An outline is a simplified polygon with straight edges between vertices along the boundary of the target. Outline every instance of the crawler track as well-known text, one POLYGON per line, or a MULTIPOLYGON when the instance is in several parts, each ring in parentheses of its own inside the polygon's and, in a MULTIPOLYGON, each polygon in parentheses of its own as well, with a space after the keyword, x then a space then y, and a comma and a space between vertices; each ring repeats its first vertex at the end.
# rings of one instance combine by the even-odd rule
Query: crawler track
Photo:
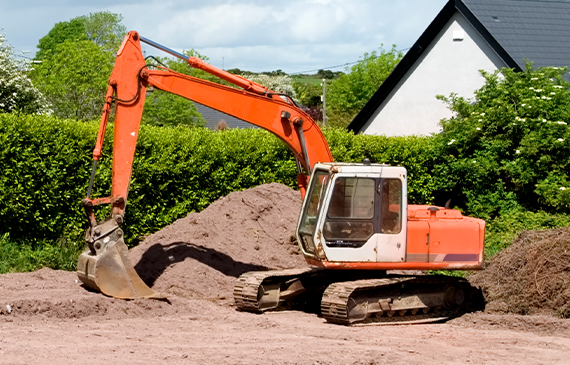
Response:
POLYGON ((321 304, 321 312, 326 321, 345 325, 375 323, 394 324, 423 323, 443 320, 458 316, 472 310, 479 302, 477 294, 478 290, 472 287, 465 279, 445 276, 412 276, 408 277, 393 277, 333 283, 324 292, 321 304))
POLYGON ((307 291, 300 281, 308 277, 323 271, 321 269, 311 268, 300 268, 298 269, 292 269, 273 271, 250 272, 242 274, 237 280, 234 289, 234 300, 237 308, 241 310, 260 313, 269 310, 274 310, 278 309, 284 305, 286 300, 296 297, 307 291))
POLYGON ((467 312, 482 309, 482 295, 478 289, 472 287, 466 279, 446 276, 388 276, 370 272, 348 272, 306 268, 261 272, 248 272, 239 277, 234 288, 234 300, 238 309, 258 313, 270 310, 280 310, 293 308, 320 313, 328 322, 346 325, 375 324, 404 324, 440 321, 459 316, 467 312))

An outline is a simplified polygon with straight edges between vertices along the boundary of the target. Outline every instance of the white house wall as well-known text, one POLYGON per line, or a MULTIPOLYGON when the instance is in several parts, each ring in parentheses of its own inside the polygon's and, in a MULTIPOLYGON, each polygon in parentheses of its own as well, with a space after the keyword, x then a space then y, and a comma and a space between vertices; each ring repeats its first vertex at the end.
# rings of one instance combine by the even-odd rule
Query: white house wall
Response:
POLYGON ((485 83, 478 70, 494 71, 506 65, 496 54, 465 18, 457 11, 427 49, 411 68, 362 129, 363 133, 389 136, 400 135, 428 135, 441 130, 438 123, 443 118, 448 118, 452 115, 444 102, 436 99, 437 94, 448 96, 452 93, 471 98, 474 91, 485 83))

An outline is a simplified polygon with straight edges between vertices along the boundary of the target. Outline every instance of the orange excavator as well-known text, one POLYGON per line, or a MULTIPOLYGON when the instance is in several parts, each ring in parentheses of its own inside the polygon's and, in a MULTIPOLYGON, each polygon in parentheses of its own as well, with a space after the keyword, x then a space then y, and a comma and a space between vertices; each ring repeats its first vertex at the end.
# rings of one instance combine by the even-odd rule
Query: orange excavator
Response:
POLYGON ((480 308, 482 297, 464 278, 439 275, 407 275, 387 274, 387 270, 473 270, 483 268, 484 220, 463 216, 459 211, 442 207, 407 204, 407 173, 404 167, 366 162, 360 164, 334 162, 326 140, 318 125, 285 94, 274 92, 263 86, 215 67, 197 58, 188 57, 143 37, 136 32, 129 32, 118 51, 114 69, 111 75, 93 157, 94 161, 87 196, 82 202, 90 223, 85 235, 88 247, 79 257, 77 275, 84 284, 109 296, 126 299, 141 298, 163 298, 141 280, 129 259, 121 228, 125 211, 133 161, 147 87, 176 94, 266 129, 281 139, 292 150, 297 162, 299 188, 304 199, 296 232, 298 242, 309 268, 244 273, 236 281, 233 298, 238 309, 255 312, 316 304, 326 321, 342 324, 377 322, 420 322, 437 320, 480 308), (239 87, 234 88, 185 75, 166 68, 147 64, 141 50, 141 41, 186 61, 193 67, 203 70, 239 87), (103 139, 113 103, 115 108, 111 196, 94 199, 90 198, 98 160, 102 157, 103 139), (101 205, 111 205, 110 215, 102 221, 96 221, 94 208, 101 205))

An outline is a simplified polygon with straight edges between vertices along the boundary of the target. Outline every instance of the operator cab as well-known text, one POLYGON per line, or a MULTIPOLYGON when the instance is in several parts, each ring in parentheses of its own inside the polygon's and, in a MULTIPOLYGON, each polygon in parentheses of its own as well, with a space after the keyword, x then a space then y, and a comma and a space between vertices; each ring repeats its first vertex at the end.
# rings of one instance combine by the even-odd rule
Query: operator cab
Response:
POLYGON ((373 164, 317 163, 314 168, 303 204, 297 231, 297 237, 301 248, 305 256, 314 260, 333 262, 401 262, 405 260, 406 245, 407 199, 406 168, 373 164))

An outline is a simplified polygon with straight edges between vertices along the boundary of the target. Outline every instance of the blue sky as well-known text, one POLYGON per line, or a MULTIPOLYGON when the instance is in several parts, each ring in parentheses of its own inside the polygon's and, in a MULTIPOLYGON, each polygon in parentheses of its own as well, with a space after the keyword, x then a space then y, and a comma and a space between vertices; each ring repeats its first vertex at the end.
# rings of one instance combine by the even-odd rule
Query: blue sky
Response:
MULTIPOLYGON (((278 1, 262 0, 239 1, 153 0, 103 0, 93 1, 71 0, 0 0, 0 28, 16 51, 29 51, 33 56, 39 39, 48 33, 55 23, 99 11, 109 11, 121 14, 127 30, 137 30, 142 35, 175 50, 194 49, 210 58, 209 62, 218 67, 235 68, 257 72, 281 69, 288 73, 308 71, 354 62, 360 59, 364 53, 376 50, 383 44, 388 49, 393 43, 400 49, 406 49, 413 44, 445 4, 446 0, 299 0, 278 1)), ((345 67, 337 67, 333 71, 342 71, 345 67)), ((157 50, 151 54, 163 55, 157 50)))

